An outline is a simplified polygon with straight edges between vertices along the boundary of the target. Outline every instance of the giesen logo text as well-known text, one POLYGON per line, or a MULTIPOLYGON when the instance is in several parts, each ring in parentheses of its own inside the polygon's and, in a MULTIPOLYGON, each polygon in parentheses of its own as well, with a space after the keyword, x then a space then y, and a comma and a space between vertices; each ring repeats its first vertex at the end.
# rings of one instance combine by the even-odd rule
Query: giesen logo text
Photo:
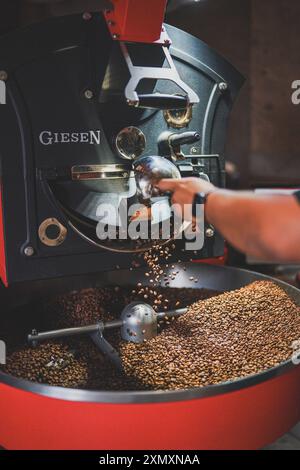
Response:
POLYGON ((57 144, 61 144, 80 143, 94 145, 100 145, 101 139, 101 131, 97 130, 93 131, 93 130, 82 132, 53 132, 45 130, 41 132, 39 136, 39 140, 42 145, 47 146, 57 144))

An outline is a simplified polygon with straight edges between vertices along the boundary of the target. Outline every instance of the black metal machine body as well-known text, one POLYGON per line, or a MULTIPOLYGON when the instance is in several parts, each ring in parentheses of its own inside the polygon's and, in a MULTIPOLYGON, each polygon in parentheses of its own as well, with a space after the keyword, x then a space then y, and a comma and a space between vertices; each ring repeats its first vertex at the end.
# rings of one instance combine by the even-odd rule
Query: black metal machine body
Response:
MULTIPOLYGON (((2 223, 1 276, 6 284, 99 272, 129 266, 133 258, 133 253, 116 253, 104 249, 97 241, 95 230, 97 220, 96 207, 106 201, 118 203, 121 193, 130 198, 130 188, 132 161, 139 156, 161 155, 172 159, 183 176, 196 176, 208 179, 218 186, 225 186, 224 146, 229 113, 243 79, 235 69, 198 39, 171 26, 166 26, 166 32, 172 43, 168 48, 177 71, 182 79, 200 98, 200 102, 192 106, 187 102, 183 105, 182 91, 172 81, 146 78, 140 80, 138 87, 140 107, 132 106, 124 97, 124 90, 130 79, 128 56, 137 70, 149 67, 156 69, 171 68, 160 45, 124 44, 112 40, 102 13, 85 16, 77 15, 52 19, 9 34, 0 39, 0 70, 6 86, 6 104, 0 107, 1 208, 2 223), (179 109, 168 110, 168 106, 174 108, 177 101, 179 109)), ((210 231, 200 252, 182 254, 181 258, 211 258, 223 255, 223 241, 219 234, 210 231)))

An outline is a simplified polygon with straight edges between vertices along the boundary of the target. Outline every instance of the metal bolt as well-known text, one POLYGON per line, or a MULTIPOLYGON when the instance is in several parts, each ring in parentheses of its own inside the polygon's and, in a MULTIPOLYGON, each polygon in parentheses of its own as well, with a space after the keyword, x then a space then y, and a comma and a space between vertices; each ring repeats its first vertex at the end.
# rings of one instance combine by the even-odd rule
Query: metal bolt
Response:
POLYGON ((84 12, 82 17, 84 17, 82 18, 86 21, 88 21, 92 19, 92 14, 89 12, 84 12))
POLYGON ((24 252, 25 256, 30 257, 34 255, 34 248, 30 246, 27 246, 24 250, 24 252))
POLYGON ((219 90, 222 91, 226 91, 228 88, 228 84, 225 82, 220 82, 219 85, 219 90))
POLYGON ((85 98, 90 99, 92 99, 94 95, 92 90, 87 89, 84 93, 85 98))
POLYGON ((199 149, 196 147, 192 147, 190 151, 191 151, 192 154, 198 154, 199 153, 199 149))
POLYGON ((8 79, 8 75, 6 71, 2 70, 1 72, 0 70, 0 80, 2 81, 6 81, 8 79))
POLYGON ((211 238, 215 235, 215 231, 213 227, 209 227, 205 230, 205 234, 207 238, 211 238))
POLYGON ((119 39, 120 35, 116 33, 115 32, 112 36, 114 40, 115 38, 115 40, 119 39))

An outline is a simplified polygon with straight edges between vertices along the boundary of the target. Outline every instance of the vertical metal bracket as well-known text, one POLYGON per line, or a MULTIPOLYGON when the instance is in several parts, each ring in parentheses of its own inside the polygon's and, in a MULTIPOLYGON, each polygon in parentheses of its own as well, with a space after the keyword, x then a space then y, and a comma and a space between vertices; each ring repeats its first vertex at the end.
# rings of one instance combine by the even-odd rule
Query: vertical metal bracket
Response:
MULTIPOLYGON (((186 95, 186 103, 189 105, 193 105, 199 103, 199 98, 192 88, 187 85, 180 77, 170 53, 168 46, 162 46, 165 57, 168 63, 168 67, 155 67, 135 66, 133 63, 129 53, 127 45, 123 42, 120 43, 122 52, 129 70, 131 77, 125 89, 125 96, 128 104, 137 107, 141 105, 139 96, 137 92, 137 88, 140 82, 145 79, 156 80, 167 80, 176 84, 186 95)), ((157 94, 154 95, 158 102, 161 95, 161 99, 168 97, 169 100, 171 96, 157 94)), ((157 47, 161 47, 158 44, 157 47)))
POLYGON ((93 341, 95 344, 101 351, 115 366, 119 371, 123 370, 121 358, 115 348, 104 338, 102 329, 100 328, 99 327, 98 331, 91 333, 90 336, 93 341))

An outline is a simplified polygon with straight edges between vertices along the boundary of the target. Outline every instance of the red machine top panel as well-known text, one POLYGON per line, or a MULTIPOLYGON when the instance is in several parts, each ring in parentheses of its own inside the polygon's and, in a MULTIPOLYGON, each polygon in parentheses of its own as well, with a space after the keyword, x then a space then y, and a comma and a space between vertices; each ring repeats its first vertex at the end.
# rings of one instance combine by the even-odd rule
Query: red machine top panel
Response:
POLYGON ((160 40, 165 14, 167 4, 167 0, 111 0, 112 4, 114 5, 114 9, 110 10, 106 10, 105 15, 108 26, 114 39, 127 42, 153 43, 160 40))

